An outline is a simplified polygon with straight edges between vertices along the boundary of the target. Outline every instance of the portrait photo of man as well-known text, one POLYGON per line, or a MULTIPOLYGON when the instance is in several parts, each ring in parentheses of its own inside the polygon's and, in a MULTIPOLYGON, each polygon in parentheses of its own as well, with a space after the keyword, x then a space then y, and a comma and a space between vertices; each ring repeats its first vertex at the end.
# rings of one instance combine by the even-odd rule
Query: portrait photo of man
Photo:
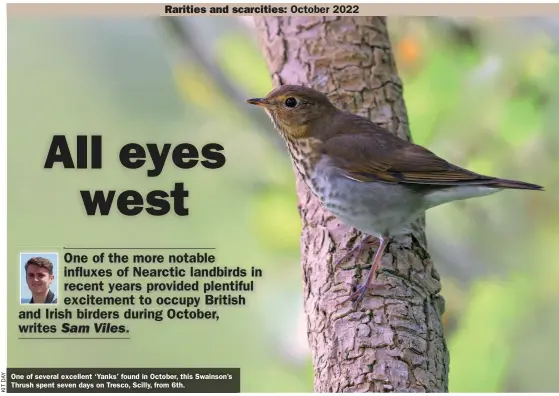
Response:
POLYGON ((20 298, 20 303, 31 304, 57 304, 58 301, 56 296, 57 290, 55 281, 57 254, 40 254, 33 255, 25 254, 21 254, 21 263, 23 267, 20 298))

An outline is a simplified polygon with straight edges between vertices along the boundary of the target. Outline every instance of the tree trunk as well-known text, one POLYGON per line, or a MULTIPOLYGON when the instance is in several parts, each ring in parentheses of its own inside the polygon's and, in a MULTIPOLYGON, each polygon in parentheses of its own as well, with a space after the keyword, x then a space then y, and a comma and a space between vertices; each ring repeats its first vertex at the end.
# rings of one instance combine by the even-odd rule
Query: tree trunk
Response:
MULTIPOLYGON (((316 392, 448 392, 449 357, 443 333, 441 317, 445 303, 440 294, 440 280, 426 249, 423 219, 417 222, 413 235, 392 242, 386 250, 378 272, 377 282, 383 285, 370 291, 361 304, 355 310, 350 302, 336 306, 351 291, 351 282, 363 283, 365 265, 370 268, 374 247, 362 254, 356 269, 344 269, 347 265, 342 264, 334 271, 334 262, 361 239, 356 230, 347 227, 320 205, 297 175, 299 207, 303 225, 301 240, 301 255, 304 283, 304 306, 307 319, 308 338, 311 349, 314 369, 314 388, 316 392)), ((402 138, 410 139, 406 110, 402 95, 402 84, 398 76, 384 17, 290 17, 255 17, 260 41, 274 85, 293 84, 309 86, 324 92, 338 106, 366 117, 384 126, 402 138)))

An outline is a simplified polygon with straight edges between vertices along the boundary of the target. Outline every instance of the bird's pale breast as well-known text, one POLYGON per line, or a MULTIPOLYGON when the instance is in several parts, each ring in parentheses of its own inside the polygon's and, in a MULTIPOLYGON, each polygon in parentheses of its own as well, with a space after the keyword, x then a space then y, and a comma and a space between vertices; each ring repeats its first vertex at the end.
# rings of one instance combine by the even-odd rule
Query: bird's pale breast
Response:
POLYGON ((387 234, 394 236, 408 233, 412 222, 424 213, 423 200, 421 195, 400 185, 375 182, 360 182, 345 177, 339 170, 332 166, 328 158, 320 155, 312 148, 316 142, 311 139, 300 139, 297 143, 287 140, 286 143, 296 170, 312 192, 321 202, 323 206, 347 225, 356 228, 365 233, 375 236, 379 236, 387 234))
POLYGON ((307 185, 327 209, 347 225, 351 226, 371 235, 380 236, 384 234, 397 235, 409 232, 411 223, 424 213, 422 196, 400 185, 375 182, 364 183, 347 178, 339 170, 332 167, 328 159, 323 158, 316 164, 307 181, 307 185))

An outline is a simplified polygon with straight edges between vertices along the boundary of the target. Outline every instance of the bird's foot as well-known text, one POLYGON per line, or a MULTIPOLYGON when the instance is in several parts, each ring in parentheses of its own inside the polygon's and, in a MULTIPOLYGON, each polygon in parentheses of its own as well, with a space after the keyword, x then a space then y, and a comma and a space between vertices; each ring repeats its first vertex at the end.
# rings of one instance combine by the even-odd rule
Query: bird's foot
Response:
POLYGON ((382 256, 388 244, 389 239, 388 235, 384 237, 379 239, 380 243, 378 248, 375 254, 371 268, 367 276, 364 284, 358 287, 356 291, 350 294, 348 298, 344 299, 338 306, 345 303, 350 300, 353 300, 354 307, 362 301, 366 294, 368 289, 373 286, 373 283, 376 277, 377 268, 382 258, 382 256))
POLYGON ((339 305, 337 306, 342 305, 351 300, 352 300, 353 306, 355 307, 362 301, 366 294, 368 289, 372 287, 375 284, 371 283, 369 284, 365 284, 360 286, 352 293, 345 299, 338 304, 339 305))
POLYGON ((336 261, 334 266, 334 270, 336 270, 338 266, 356 253, 356 260, 358 259, 366 245, 373 246, 379 244, 379 240, 377 239, 369 240, 370 236, 365 235, 357 245, 353 247, 350 251, 336 261))

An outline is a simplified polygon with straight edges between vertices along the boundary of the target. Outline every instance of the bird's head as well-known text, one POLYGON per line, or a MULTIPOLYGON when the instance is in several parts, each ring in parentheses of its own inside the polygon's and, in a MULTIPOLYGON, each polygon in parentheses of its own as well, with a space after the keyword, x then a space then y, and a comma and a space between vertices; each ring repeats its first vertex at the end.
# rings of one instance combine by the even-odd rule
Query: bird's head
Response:
POLYGON ((331 118, 337 110, 335 106, 330 102, 326 95, 314 89, 306 87, 294 85, 284 85, 276 88, 263 98, 256 98, 247 100, 247 103, 263 107, 271 119, 275 127, 278 131, 285 139, 294 140, 306 138, 319 138, 321 126, 327 125, 331 118))

